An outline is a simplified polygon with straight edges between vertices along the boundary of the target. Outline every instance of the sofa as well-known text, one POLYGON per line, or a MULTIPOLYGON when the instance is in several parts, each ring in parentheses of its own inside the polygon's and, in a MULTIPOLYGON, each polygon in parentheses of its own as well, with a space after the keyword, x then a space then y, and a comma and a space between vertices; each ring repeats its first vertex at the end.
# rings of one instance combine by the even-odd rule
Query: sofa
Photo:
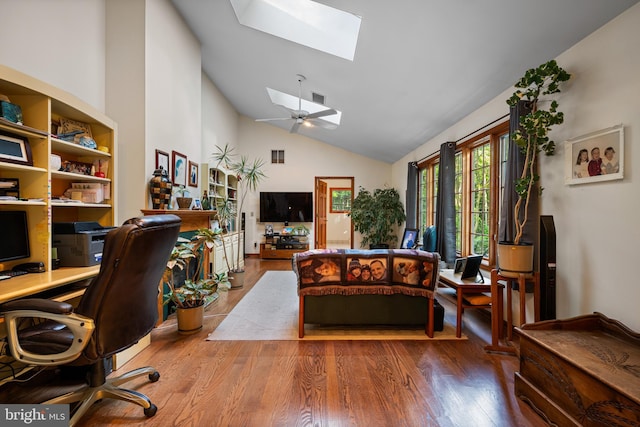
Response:
POLYGON ((443 331, 444 308, 434 299, 438 279, 440 258, 437 253, 413 249, 386 249, 364 250, 342 249, 318 249, 293 254, 292 267, 297 277, 299 304, 299 338, 304 337, 304 323, 328 325, 383 325, 424 326, 426 335, 433 337, 434 331, 443 331))

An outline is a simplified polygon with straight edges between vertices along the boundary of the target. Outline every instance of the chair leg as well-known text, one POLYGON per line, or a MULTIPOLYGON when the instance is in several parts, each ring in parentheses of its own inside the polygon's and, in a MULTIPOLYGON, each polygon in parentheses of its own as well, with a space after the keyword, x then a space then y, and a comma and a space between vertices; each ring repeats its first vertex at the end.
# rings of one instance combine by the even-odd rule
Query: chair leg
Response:
POLYGON ((143 394, 133 390, 120 388, 119 385, 144 375, 148 375, 151 382, 157 381, 160 376, 157 370, 151 367, 143 367, 126 373, 117 377, 108 379, 102 384, 93 387, 88 386, 80 390, 57 397, 42 403, 49 404, 69 404, 78 402, 82 402, 78 407, 73 410, 72 416, 70 422, 70 426, 74 426, 94 403, 105 398, 109 398, 121 400, 134 403, 144 408, 144 414, 148 417, 155 415, 157 408, 148 397, 143 394))

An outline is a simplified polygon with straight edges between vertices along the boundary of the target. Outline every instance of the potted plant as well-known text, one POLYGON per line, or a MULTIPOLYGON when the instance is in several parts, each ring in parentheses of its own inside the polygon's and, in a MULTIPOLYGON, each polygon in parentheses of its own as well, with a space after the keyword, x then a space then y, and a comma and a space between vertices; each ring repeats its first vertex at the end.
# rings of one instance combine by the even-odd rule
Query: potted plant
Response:
POLYGON ((192 196, 191 198, 189 192, 184 185, 180 185, 176 187, 174 191, 176 195, 176 202, 178 205, 179 209, 189 209, 191 205, 192 201, 192 196))
MULTIPOLYGON (((265 162, 259 158, 250 161, 247 156, 241 156, 236 161, 236 156, 234 152, 234 148, 225 143, 225 147, 216 146, 216 150, 212 156, 213 160, 217 161, 218 166, 223 163, 226 169, 236 175, 238 185, 238 205, 236 209, 236 224, 240 224, 245 200, 248 193, 257 189, 260 182, 267 177, 262 170, 265 162)), ((232 259, 232 267, 229 271, 231 276, 233 276, 233 288, 242 287, 244 269, 239 264, 242 245, 238 244, 236 257, 232 259)))
POLYGON ((220 238, 220 232, 208 229, 200 229, 190 240, 179 237, 178 244, 173 249, 165 269, 164 280, 170 290, 165 296, 165 304, 171 302, 175 304, 178 323, 178 329, 180 333, 194 333, 202 328, 204 308, 207 300, 213 298, 217 290, 226 290, 230 288, 226 274, 215 274, 211 277, 202 277, 201 273, 204 262, 204 251, 211 251, 214 245, 220 238), (175 269, 185 270, 185 280, 182 286, 177 287, 174 282, 175 269))
POLYGON ((380 248, 388 248, 390 244, 396 247, 397 237, 394 225, 401 226, 404 222, 406 217, 404 207, 400 199, 399 193, 393 188, 375 189, 372 193, 360 186, 358 194, 354 199, 352 204, 351 211, 347 214, 351 217, 354 229, 362 234, 361 247, 366 247, 367 243, 371 249, 380 248))
POLYGON ((551 60, 535 68, 527 70, 524 75, 515 85, 517 89, 507 101, 508 106, 514 107, 520 103, 525 103, 525 110, 529 112, 519 117, 519 128, 510 136, 524 156, 523 168, 520 176, 515 182, 515 190, 518 196, 514 208, 514 217, 515 233, 513 242, 500 242, 498 257, 501 269, 516 272, 533 272, 533 248, 531 244, 526 245, 521 242, 524 228, 529 218, 528 213, 528 208, 531 196, 534 191, 542 194, 542 187, 538 186, 537 160, 538 154, 542 151, 547 155, 553 155, 555 151, 555 144, 548 135, 552 127, 563 123, 564 117, 562 112, 558 111, 558 102, 552 99, 547 109, 542 108, 542 101, 550 101, 542 97, 560 92, 560 84, 570 79, 571 75, 559 66, 555 60, 551 60), (511 256, 524 251, 522 261, 519 255, 511 256))

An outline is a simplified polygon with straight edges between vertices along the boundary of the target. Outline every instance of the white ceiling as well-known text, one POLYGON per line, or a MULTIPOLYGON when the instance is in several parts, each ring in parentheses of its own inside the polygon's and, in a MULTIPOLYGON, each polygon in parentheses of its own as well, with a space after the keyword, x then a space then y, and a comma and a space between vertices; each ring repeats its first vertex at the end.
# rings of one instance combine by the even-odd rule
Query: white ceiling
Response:
MULTIPOLYGON (((286 116, 286 110, 271 104, 266 87, 298 96, 297 73, 307 77, 302 86, 302 98, 311 100, 311 91, 325 95, 325 104, 342 112, 341 125, 335 130, 300 127, 299 133, 352 152, 390 163, 397 161, 513 85, 525 70, 552 59, 637 2, 632 0, 324 0, 319 2, 363 17, 354 61, 343 59, 240 25, 229 0, 171 0, 201 43, 203 70, 239 113, 254 119, 286 116)), ((292 125, 288 120, 271 124, 288 130, 292 125)))

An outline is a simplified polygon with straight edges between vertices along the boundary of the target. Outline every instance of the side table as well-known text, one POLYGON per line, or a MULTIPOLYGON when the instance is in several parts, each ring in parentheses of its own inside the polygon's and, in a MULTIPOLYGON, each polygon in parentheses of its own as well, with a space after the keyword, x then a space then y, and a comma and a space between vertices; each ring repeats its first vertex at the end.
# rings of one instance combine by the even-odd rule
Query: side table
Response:
MULTIPOLYGON (((518 282, 520 316, 518 326, 522 326, 526 321, 526 287, 527 283, 533 284, 534 302, 534 321, 539 321, 540 317, 540 308, 539 304, 540 294, 539 272, 525 273, 519 273, 513 277, 500 274, 496 268, 491 271, 491 279, 492 287, 497 287, 500 282, 505 282, 507 290, 507 342, 512 340, 513 319, 512 304, 512 282, 518 282)), ((508 345, 501 345, 500 340, 502 337, 502 319, 497 316, 503 313, 503 302, 501 297, 492 288, 492 344, 485 347, 486 351, 502 352, 515 354, 516 350, 515 347, 508 345)))

